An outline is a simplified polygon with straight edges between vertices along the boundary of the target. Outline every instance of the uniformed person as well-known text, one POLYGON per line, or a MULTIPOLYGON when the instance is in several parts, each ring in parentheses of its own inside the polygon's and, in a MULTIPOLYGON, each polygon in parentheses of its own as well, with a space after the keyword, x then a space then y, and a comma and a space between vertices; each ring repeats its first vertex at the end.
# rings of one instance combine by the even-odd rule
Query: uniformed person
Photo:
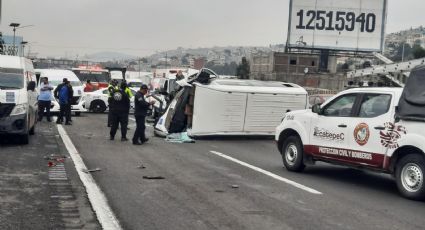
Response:
MULTIPOLYGON (((114 79, 115 80, 111 80, 109 85, 108 86, 108 102, 109 106, 110 106, 112 98, 113 93, 120 88, 118 86, 118 81, 114 79)), ((108 113, 108 117, 107 126, 110 127, 112 126, 111 121, 111 110, 109 109, 108 113)))
POLYGON ((110 91, 111 95, 109 107, 111 121, 110 140, 114 140, 119 124, 121 127, 121 141, 128 141, 126 135, 127 133, 128 117, 130 106, 130 99, 125 91, 125 85, 118 89, 114 88, 113 87, 113 91, 110 91))
POLYGON ((155 104, 155 101, 147 102, 145 97, 148 91, 148 86, 143 84, 140 89, 136 94, 134 99, 135 109, 135 113, 134 113, 136 121, 136 125, 137 125, 132 141, 134 145, 140 145, 148 141, 148 138, 146 138, 145 133, 145 120, 149 106, 155 104))

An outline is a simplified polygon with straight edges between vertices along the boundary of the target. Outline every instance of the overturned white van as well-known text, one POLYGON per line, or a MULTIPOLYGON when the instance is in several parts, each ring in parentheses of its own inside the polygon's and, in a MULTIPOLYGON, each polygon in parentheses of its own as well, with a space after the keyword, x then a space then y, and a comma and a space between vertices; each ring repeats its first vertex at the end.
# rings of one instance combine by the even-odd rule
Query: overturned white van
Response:
POLYGON ((187 131, 190 136, 226 135, 274 135, 276 126, 280 123, 286 112, 296 110, 306 109, 308 105, 308 96, 306 90, 296 84, 280 82, 260 81, 252 80, 218 79, 212 71, 204 69, 191 81, 177 93, 175 99, 171 102, 167 111, 159 120, 155 126, 155 135, 165 136, 169 133, 177 133, 187 131))

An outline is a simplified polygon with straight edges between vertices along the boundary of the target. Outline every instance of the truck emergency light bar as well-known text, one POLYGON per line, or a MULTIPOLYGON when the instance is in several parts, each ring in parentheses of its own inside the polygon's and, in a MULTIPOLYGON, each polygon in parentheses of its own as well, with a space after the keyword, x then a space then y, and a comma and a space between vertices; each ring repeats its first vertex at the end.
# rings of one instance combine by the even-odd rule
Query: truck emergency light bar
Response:
POLYGON ((365 69, 361 69, 348 72, 347 73, 347 78, 353 78, 365 76, 378 75, 387 75, 391 73, 404 72, 408 72, 414 68, 419 65, 425 64, 425 58, 420 58, 422 59, 417 59, 409 61, 391 64, 388 64, 370 67, 365 69))

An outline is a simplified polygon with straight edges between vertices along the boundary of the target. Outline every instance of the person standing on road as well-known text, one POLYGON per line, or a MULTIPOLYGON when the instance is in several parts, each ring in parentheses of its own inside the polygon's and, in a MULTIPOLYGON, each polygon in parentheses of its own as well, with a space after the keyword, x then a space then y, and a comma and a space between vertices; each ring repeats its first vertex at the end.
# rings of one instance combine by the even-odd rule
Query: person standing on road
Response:
POLYGON ((111 122, 110 140, 114 140, 119 124, 121 127, 121 141, 128 141, 126 136, 127 132, 128 118, 130 106, 130 99, 125 92, 126 85, 124 82, 119 89, 114 89, 112 93, 112 97, 111 97, 109 106, 111 122))
POLYGON ((136 125, 137 125, 132 141, 134 145, 141 145, 149 140, 146 138, 145 133, 145 120, 149 106, 155 104, 155 101, 147 102, 145 98, 146 95, 148 91, 148 86, 143 84, 140 89, 136 94, 134 99, 135 109, 135 113, 134 113, 136 121, 136 125))
POLYGON ((46 117, 48 122, 51 122, 50 110, 51 106, 52 94, 53 87, 48 83, 48 78, 46 77, 44 78, 43 78, 39 88, 40 92, 38 99, 39 112, 38 117, 38 121, 42 121, 43 116, 45 111, 46 111, 46 117))
POLYGON ((134 96, 131 91, 130 88, 129 88, 126 80, 123 80, 122 85, 121 83, 121 88, 125 87, 124 88, 124 90, 128 97, 131 98, 134 96))
POLYGON ((62 124, 64 115, 66 120, 65 125, 71 125, 71 103, 73 96, 73 89, 70 83, 67 78, 64 78, 62 84, 58 85, 54 92, 54 96, 59 100, 60 110, 60 112, 57 120, 57 124, 62 124))
MULTIPOLYGON (((108 87, 108 102, 110 108, 112 97, 115 91, 119 89, 118 86, 118 81, 114 79, 113 81, 112 79, 108 87)), ((109 109, 108 114, 107 128, 112 126, 111 119, 111 109, 109 109)))
MULTIPOLYGON (((125 81, 127 80, 123 80, 121 84, 121 90, 122 88, 127 95, 130 100, 133 96, 134 96, 132 92, 128 86, 127 82, 125 81)), ((127 130, 130 130, 129 126, 128 128, 127 126, 127 130)), ((130 105, 129 108, 130 110, 130 105)), ((129 114, 129 111, 128 112, 129 114)))

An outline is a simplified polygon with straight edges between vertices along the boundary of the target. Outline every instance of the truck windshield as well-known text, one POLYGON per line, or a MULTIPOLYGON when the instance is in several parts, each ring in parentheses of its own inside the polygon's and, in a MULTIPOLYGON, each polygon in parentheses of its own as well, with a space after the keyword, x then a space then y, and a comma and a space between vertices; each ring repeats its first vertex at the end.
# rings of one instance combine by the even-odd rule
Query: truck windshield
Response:
POLYGON ((20 89, 24 88, 24 79, 23 70, 19 69, 0 69, 0 89, 20 89))

